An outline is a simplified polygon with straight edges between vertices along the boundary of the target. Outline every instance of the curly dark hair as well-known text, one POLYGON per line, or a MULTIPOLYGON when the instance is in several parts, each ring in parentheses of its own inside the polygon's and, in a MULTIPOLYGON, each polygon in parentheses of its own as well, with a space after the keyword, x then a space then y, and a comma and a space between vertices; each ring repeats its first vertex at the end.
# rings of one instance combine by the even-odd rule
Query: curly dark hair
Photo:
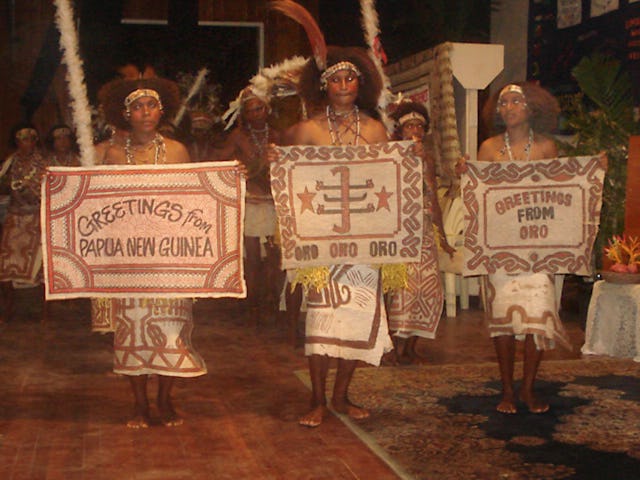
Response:
MULTIPOLYGON (((353 63, 360 71, 358 95, 356 105, 362 110, 374 118, 379 119, 378 102, 383 85, 382 79, 373 62, 368 55, 365 49, 358 47, 327 46, 327 68, 344 60, 353 63)), ((300 92, 310 111, 314 111, 326 105, 326 92, 321 89, 320 77, 321 73, 314 60, 310 59, 303 69, 299 84, 300 92)))
POLYGON ((164 118, 171 119, 175 114, 180 104, 181 99, 179 87, 176 83, 170 80, 158 77, 130 80, 132 79, 116 79, 104 85, 98 92, 98 99, 103 109, 107 122, 115 126, 120 129, 127 130, 130 128, 128 123, 122 114, 125 109, 124 102, 125 98, 133 91, 139 89, 151 89, 156 91, 159 95, 163 106, 164 118))
MULTIPOLYGON (((554 130, 557 126, 558 117, 560 113, 560 109, 558 101, 549 91, 533 82, 513 82, 509 84, 520 86, 522 88, 530 115, 530 125, 533 130, 538 133, 548 133, 554 130)), ((493 94, 485 104, 482 110, 482 117, 489 130, 494 134, 502 133, 505 129, 505 125, 497 110, 497 103, 501 89, 493 94)))
POLYGON ((400 118, 409 113, 415 112, 424 117, 425 121, 424 129, 425 133, 428 131, 430 123, 430 117, 427 109, 423 104, 413 101, 402 101, 397 107, 389 116, 394 120, 395 126, 393 134, 393 138, 396 140, 402 140, 402 127, 399 123, 400 118))

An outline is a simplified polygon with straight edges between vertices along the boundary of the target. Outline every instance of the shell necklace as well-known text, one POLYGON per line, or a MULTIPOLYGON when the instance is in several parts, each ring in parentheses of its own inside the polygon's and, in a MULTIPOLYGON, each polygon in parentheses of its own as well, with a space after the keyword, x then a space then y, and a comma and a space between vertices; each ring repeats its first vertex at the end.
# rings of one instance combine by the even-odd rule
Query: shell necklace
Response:
MULTIPOLYGON (((166 151, 165 150, 165 143, 163 137, 157 132, 155 136, 148 146, 152 144, 155 146, 154 159, 153 163, 157 165, 160 161, 164 164, 166 151)), ((125 142, 125 152, 127 164, 131 165, 135 164, 134 159, 132 146, 131 142, 131 138, 132 137, 128 136, 125 142)), ((146 149, 146 146, 141 147, 146 149)))
POLYGON ((262 158, 265 147, 268 143, 269 139, 269 125, 265 123, 265 127, 262 129, 255 129, 247 124, 247 127, 251 136, 252 141, 256 149, 256 158, 262 158), (259 133, 265 135, 260 139, 257 134, 259 133))
MULTIPOLYGON (((534 134, 532 129, 530 127, 528 138, 528 142, 524 149, 524 153, 526 154, 526 161, 530 161, 530 157, 531 149, 533 144, 533 140, 534 134)), ((504 136, 504 140, 506 151, 508 155, 510 161, 514 161, 510 143, 510 138, 508 132, 509 131, 505 131, 504 136)))
POLYGON ((337 114, 329 104, 326 108, 326 112, 328 127, 331 138, 332 145, 345 145, 341 137, 339 126, 336 121, 338 117, 345 118, 349 118, 353 112, 354 114, 354 120, 344 126, 343 133, 352 132, 354 135, 353 143, 348 142, 347 145, 357 145, 360 137, 360 123, 359 110, 356 105, 353 110, 345 113, 337 114), (355 123, 355 129, 352 127, 355 123))

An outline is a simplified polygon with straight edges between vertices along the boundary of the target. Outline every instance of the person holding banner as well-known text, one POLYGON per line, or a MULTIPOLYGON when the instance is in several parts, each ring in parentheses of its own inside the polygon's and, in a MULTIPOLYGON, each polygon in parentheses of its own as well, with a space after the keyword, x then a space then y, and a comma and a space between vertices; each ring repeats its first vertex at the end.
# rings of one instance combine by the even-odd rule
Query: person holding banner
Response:
MULTIPOLYGON (((40 238, 40 201, 41 195, 40 186, 42 177, 45 171, 46 162, 39 150, 39 133, 31 123, 19 123, 11 130, 10 145, 16 149, 5 161, 0 171, 0 177, 8 186, 9 194, 7 210, 2 227, 2 239, 0 245, 0 279, 2 290, 4 317, 8 320, 13 310, 13 287, 33 287, 39 285, 42 262, 42 254, 40 238)), ((43 320, 46 316, 46 303, 43 313, 43 320)))
POLYGON ((274 315, 277 308, 277 300, 280 287, 271 284, 276 276, 275 271, 280 272, 277 260, 272 257, 278 252, 274 244, 274 237, 276 230, 276 217, 275 208, 270 188, 269 165, 266 157, 268 145, 281 143, 281 133, 270 125, 269 118, 271 112, 270 97, 267 92, 260 91, 254 86, 248 86, 241 91, 237 99, 233 101, 223 118, 231 117, 227 123, 227 128, 236 123, 222 147, 214 150, 213 158, 217 160, 238 159, 247 170, 247 185, 245 205, 244 235, 248 315, 257 321, 260 307, 266 305, 274 315))
MULTIPOLYGON (((369 411, 351 402, 348 396, 348 389, 359 360, 377 366, 384 352, 393 347, 388 334, 387 319, 383 302, 379 268, 367 265, 334 265, 329 268, 328 286, 318 289, 309 287, 307 291, 307 305, 305 353, 308 357, 312 389, 311 410, 298 421, 302 426, 318 427, 327 413, 326 381, 331 358, 337 358, 337 371, 331 402, 334 410, 355 419, 362 419, 369 416, 369 411), (372 331, 372 345, 353 345, 348 341, 354 331, 372 331), (354 299, 363 296, 374 299, 362 309, 354 299), (349 298, 334 298, 333 292, 339 292, 349 298)), ((301 94, 312 113, 310 117, 291 127, 285 134, 285 143, 293 145, 359 145, 386 142, 388 138, 384 125, 378 120, 376 107, 382 83, 374 64, 363 49, 328 46, 326 65, 322 70, 314 60, 308 62, 301 75, 301 94)), ((270 160, 275 161, 277 157, 271 156, 270 160)))
POLYGON ((443 307, 443 289, 438 264, 438 244, 451 257, 455 251, 449 244, 444 233, 442 214, 437 197, 436 169, 435 160, 426 150, 425 137, 428 131, 430 121, 428 111, 424 105, 414 101, 406 100, 399 103, 391 115, 396 125, 393 136, 393 140, 415 140, 423 159, 424 223, 424 234, 420 264, 408 264, 408 274, 413 288, 389 294, 390 304, 388 310, 390 330, 394 339, 396 360, 401 364, 418 363, 422 360, 416 349, 416 344, 419 337, 434 338, 443 307), (434 299, 433 303, 421 301, 423 297, 434 299))
MULTIPOLYGON (((497 407, 497 411, 506 414, 516 414, 518 401, 524 403, 529 412, 537 414, 546 412, 550 409, 548 403, 536 397, 534 385, 544 350, 554 348, 557 342, 571 349, 568 337, 559 317, 560 292, 556 292, 553 274, 542 273, 516 274, 495 273, 482 278, 489 332, 493 339, 498 361, 502 386, 502 398, 497 407), (523 340, 523 378, 521 387, 517 395, 513 383, 516 340, 523 340)), ((497 162, 530 161, 557 158, 558 152, 555 142, 548 134, 555 128, 560 110, 557 100, 546 90, 532 83, 516 83, 507 85, 484 106, 483 115, 486 120, 502 128, 503 132, 484 141, 479 148, 478 161, 497 162)), ((465 171, 463 162, 457 171, 465 171)))
MULTIPOLYGON (((128 376, 134 399, 134 416, 126 425, 131 428, 147 428, 151 423, 147 386, 149 375, 155 374, 158 378, 157 405, 160 421, 165 426, 179 426, 183 421, 174 408, 171 399, 171 392, 176 377, 193 377, 202 375, 207 372, 203 358, 192 348, 191 333, 193 329, 192 300, 180 298, 149 299, 145 298, 112 299, 114 331, 114 373, 128 376)), ((125 165, 184 163, 191 161, 185 146, 158 133, 158 127, 163 117, 171 118, 180 101, 178 86, 172 82, 158 77, 134 80, 124 79, 114 80, 102 88, 100 94, 108 121, 119 129, 129 131, 128 135, 109 145, 104 155, 104 164, 125 165)))

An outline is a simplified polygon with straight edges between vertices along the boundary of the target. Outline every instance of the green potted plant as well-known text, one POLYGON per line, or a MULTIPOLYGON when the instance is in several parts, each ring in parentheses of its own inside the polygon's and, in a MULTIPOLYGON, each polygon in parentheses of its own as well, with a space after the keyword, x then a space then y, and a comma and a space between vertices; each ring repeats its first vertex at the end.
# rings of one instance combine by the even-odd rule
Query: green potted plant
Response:
POLYGON ((579 93, 564 99, 562 106, 568 117, 568 125, 575 134, 573 142, 560 142, 564 155, 593 155, 605 151, 608 158, 608 168, 605 180, 600 225, 594 248, 594 262, 597 270, 603 269, 604 250, 610 238, 623 233, 624 227, 624 211, 629 138, 640 131, 639 125, 634 116, 634 111, 631 76, 622 68, 620 60, 597 53, 589 57, 584 57, 572 71, 580 89, 579 93))

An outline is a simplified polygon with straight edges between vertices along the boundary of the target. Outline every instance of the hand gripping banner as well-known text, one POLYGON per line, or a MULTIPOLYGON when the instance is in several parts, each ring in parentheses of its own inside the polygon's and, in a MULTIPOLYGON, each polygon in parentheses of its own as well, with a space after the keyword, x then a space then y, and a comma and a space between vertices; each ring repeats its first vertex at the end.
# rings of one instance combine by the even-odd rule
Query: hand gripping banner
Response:
POLYGON ((137 166, 102 166, 83 168, 54 167, 49 169, 42 187, 42 236, 46 299, 58 299, 80 297, 246 297, 242 266, 244 198, 245 186, 236 162, 209 162, 207 163, 137 166))
POLYGON ((420 258, 423 216, 422 191, 422 168, 420 159, 412 154, 412 141, 358 146, 295 146, 279 148, 279 160, 271 166, 271 184, 280 229, 283 265, 285 269, 336 264, 371 264, 417 262, 420 258))
POLYGON ((605 172, 602 166, 600 157, 571 157, 531 162, 467 162, 468 171, 462 178, 463 201, 465 209, 464 275, 490 274, 500 271, 507 273, 544 272, 553 274, 564 273, 587 275, 591 273, 593 244, 598 230, 605 172))

